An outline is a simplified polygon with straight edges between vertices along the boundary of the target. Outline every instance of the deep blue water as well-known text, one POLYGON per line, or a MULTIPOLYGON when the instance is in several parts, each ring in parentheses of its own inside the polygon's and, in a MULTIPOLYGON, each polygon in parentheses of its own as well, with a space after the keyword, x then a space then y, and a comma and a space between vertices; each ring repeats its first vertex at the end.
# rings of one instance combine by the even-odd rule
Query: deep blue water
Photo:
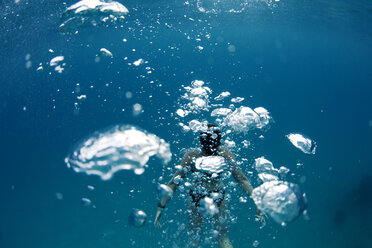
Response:
MULTIPOLYGON (((237 199, 244 194, 241 190, 233 193, 230 208, 235 219, 229 228, 233 247, 251 247, 254 240, 260 241, 259 247, 372 247, 372 193, 371 149, 372 145, 372 62, 372 4, 367 0, 345 1, 306 1, 281 0, 275 8, 263 3, 252 2, 243 13, 204 14, 197 10, 195 0, 188 5, 177 1, 121 1, 130 11, 124 22, 106 27, 81 26, 78 34, 61 34, 58 29, 63 11, 75 1, 24 1, 17 3, 7 0, 0 3, 1 24, 0 29, 0 150, 1 166, 0 195, 0 247, 12 248, 19 247, 185 247, 187 239, 187 214, 176 210, 188 208, 179 193, 172 199, 162 220, 165 228, 158 230, 152 224, 156 209, 156 186, 161 175, 168 181, 173 171, 169 171, 156 160, 151 160, 144 174, 138 176, 129 171, 118 172, 111 181, 102 181, 97 177, 78 174, 67 168, 63 160, 77 141, 95 131, 117 123, 136 125, 163 138, 172 145, 173 159, 169 166, 173 167, 180 159, 180 149, 196 146, 196 139, 192 133, 183 134, 171 114, 176 111, 181 85, 189 85, 193 79, 203 80, 217 94, 223 91, 245 98, 245 105, 252 107, 263 106, 269 110, 275 121, 262 140, 253 134, 246 136, 252 143, 252 149, 243 150, 239 157, 248 159, 249 163, 243 167, 244 172, 252 171, 253 158, 265 156, 277 166, 285 165, 294 173, 288 180, 299 184, 308 196, 310 221, 300 218, 283 228, 270 219, 262 230, 253 218, 254 206, 252 200, 242 204, 237 199), (318 146, 316 155, 307 155, 294 148, 284 136, 291 132, 304 133, 316 141, 318 146), (128 226, 127 219, 132 208, 141 208, 148 214, 149 223, 140 229, 128 226), (66 69, 60 75, 46 64, 56 55, 65 55, 66 69), (152 74, 147 74, 143 66, 136 67, 126 64, 143 57, 154 70, 152 74), (102 46, 114 54, 113 58, 103 58, 98 64, 93 60, 102 46), (135 118, 130 109, 134 103, 141 103, 145 112, 135 118), (89 197, 97 208, 84 207, 79 200, 83 197, 89 197), (79 111, 75 111, 76 96, 86 94, 88 98, 79 105, 79 111), (32 66, 27 69, 25 57, 29 53, 32 66), (177 234, 179 223, 185 223, 186 229, 177 234), (133 92, 133 99, 124 98, 127 91, 133 92), (235 53, 227 51, 230 44, 236 47, 235 53), (44 70, 40 72, 35 70, 43 62, 44 70), (89 191, 86 185, 94 185, 95 191, 89 191), (63 200, 56 199, 56 193, 62 193, 63 200), (80 86, 80 92, 75 94, 77 82, 80 86), (304 164, 300 169, 296 165, 298 160, 304 164), (205 47, 202 51, 197 50, 198 45, 205 47)), ((204 244, 209 248, 216 244, 204 244)))

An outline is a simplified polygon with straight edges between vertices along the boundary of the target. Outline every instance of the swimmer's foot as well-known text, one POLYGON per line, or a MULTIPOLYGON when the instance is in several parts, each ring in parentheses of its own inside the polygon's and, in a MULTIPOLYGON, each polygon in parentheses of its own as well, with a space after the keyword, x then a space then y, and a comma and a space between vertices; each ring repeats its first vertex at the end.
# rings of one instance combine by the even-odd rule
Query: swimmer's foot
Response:
POLYGON ((219 241, 219 248, 233 248, 233 247, 228 237, 224 237, 223 239, 219 241))

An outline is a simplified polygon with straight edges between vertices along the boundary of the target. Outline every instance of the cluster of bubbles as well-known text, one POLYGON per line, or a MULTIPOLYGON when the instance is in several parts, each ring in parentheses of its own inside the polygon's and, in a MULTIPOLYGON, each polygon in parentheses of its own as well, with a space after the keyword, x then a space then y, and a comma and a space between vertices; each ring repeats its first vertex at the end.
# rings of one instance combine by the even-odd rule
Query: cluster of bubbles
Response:
POLYGON ((191 113, 196 114, 198 114, 203 111, 208 111, 210 107, 209 104, 209 96, 212 92, 212 90, 208 87, 204 86, 204 82, 200 80, 196 80, 192 81, 190 86, 186 86, 182 88, 186 91, 185 93, 181 98, 186 100, 186 104, 183 104, 181 109, 180 107, 176 112, 177 115, 181 117, 185 117, 191 113))
POLYGON ((64 61, 64 56, 57 56, 55 57, 54 57, 50 60, 49 65, 50 67, 54 67, 54 70, 59 73, 62 73, 64 70, 65 65, 66 67, 66 63, 64 61))
POLYGON ((240 132, 247 133, 249 130, 257 128, 258 129, 262 129, 268 126, 270 122, 271 118, 269 113, 266 109, 262 107, 258 107, 253 110, 250 108, 245 106, 241 106, 232 112, 226 115, 221 121, 223 126, 231 127, 235 132, 240 132))
MULTIPOLYGON (((66 158, 66 164, 77 172, 99 175, 103 180, 109 180, 118 170, 133 170, 137 174, 143 173, 144 168, 150 157, 156 155, 166 164, 170 161, 171 155, 168 144, 163 140, 145 131, 129 125, 123 125, 95 133, 78 144, 76 149, 66 158)), ((269 112, 263 107, 251 108, 247 106, 236 106, 245 100, 241 97, 230 98, 231 94, 225 91, 213 98, 211 89, 201 80, 194 80, 191 85, 183 87, 185 94, 181 97, 185 103, 175 112, 183 131, 187 132, 191 130, 195 132, 207 130, 207 119, 212 118, 223 129, 225 134, 233 133, 241 133, 245 134, 254 129, 265 130, 272 120, 269 112), (185 120, 193 115, 202 116, 207 113, 211 115, 200 119, 185 120)), ((302 199, 298 186, 281 180, 289 170, 284 167, 275 170, 271 162, 262 160, 256 163, 256 169, 263 184, 255 189, 254 199, 256 204, 263 212, 267 213, 280 223, 290 221, 303 212, 306 206, 306 198, 302 194, 302 199), (282 202, 277 202, 276 197, 281 198, 282 202), (298 204, 294 209, 296 199, 298 204), (291 211, 292 215, 287 212, 291 211)), ((127 8, 118 2, 99 0, 82 0, 66 9, 62 17, 62 23, 59 28, 61 32, 70 32, 87 23, 94 25, 122 20, 129 12, 127 8)), ((209 13, 218 13, 225 12, 236 13, 244 11, 248 4, 248 0, 231 0, 227 1, 213 0, 197 0, 197 7, 200 12, 209 13)), ((197 169, 217 175, 226 168, 226 162, 217 157, 208 157, 195 161, 197 169)), ((287 136, 294 146, 306 153, 315 154, 315 142, 302 136, 292 136, 298 134, 291 134, 287 136)), ((199 210, 205 217, 213 216, 219 212, 214 197, 210 196, 201 200, 199 210)), ((146 221, 146 215, 142 210, 134 209, 129 218, 129 223, 139 227, 144 225, 146 221)), ((60 74, 63 70, 65 65, 63 56, 57 56, 50 61, 50 65, 60 74)), ((168 186, 161 184, 158 189, 162 197, 171 197, 173 192, 168 186)), ((113 54, 107 48, 100 48, 96 62, 105 57, 112 58, 113 54)), ((143 112, 141 104, 134 104, 133 109, 133 115, 137 115, 143 112)), ((137 67, 147 63, 142 59, 136 59, 131 65, 137 67)), ((227 139, 225 145, 234 147, 235 143, 227 139)), ((87 205, 91 204, 90 200, 83 198, 82 202, 87 205)), ((229 52, 235 52, 235 46, 229 45, 229 52)), ((249 142, 245 140, 243 144, 248 147, 249 142)), ((198 46, 199 51, 203 50, 203 46, 198 46)), ((87 98, 83 94, 78 99, 87 98)), ((180 187, 187 186, 187 181, 180 187)), ((209 33, 205 39, 210 38, 209 33)), ((200 42, 199 35, 196 40, 200 42)), ((195 21, 189 17, 189 21, 195 21)))
POLYGON ((192 130, 193 132, 206 131, 208 122, 205 120, 194 119, 189 121, 188 123, 184 123, 187 117, 192 115, 200 117, 202 112, 206 113, 210 113, 210 115, 219 126, 224 129, 226 134, 233 132, 238 133, 246 133, 252 129, 264 129, 269 126, 272 119, 269 112, 264 107, 258 107, 251 109, 250 107, 244 106, 237 107, 233 104, 239 104, 245 100, 241 97, 232 98, 228 106, 224 106, 225 100, 232 95, 226 91, 213 98, 211 97, 212 91, 209 87, 206 87, 204 82, 200 80, 193 80, 190 86, 184 86, 183 89, 185 91, 180 100, 180 108, 176 110, 176 116, 184 122, 179 122, 179 126, 186 132, 192 130))
POLYGON ((98 175, 104 180, 108 180, 117 172, 121 170, 132 170, 137 174, 143 174, 144 168, 150 157, 157 156, 162 162, 167 163, 171 160, 171 155, 169 144, 155 135, 131 125, 116 125, 108 129, 102 131, 98 131, 84 139, 76 145, 76 149, 65 159, 67 166, 72 168, 77 172, 83 172, 89 175, 98 175))
POLYGON ((279 2, 279 0, 197 0, 197 8, 200 12, 208 14, 232 13, 241 13, 251 6, 255 5, 258 3, 263 3, 270 7, 277 7, 277 2, 279 2))
MULTIPOLYGON (((235 106, 244 102, 244 98, 240 97, 231 98, 230 103, 226 100, 231 97, 230 92, 225 91, 213 98, 211 96, 213 92, 209 87, 205 86, 204 82, 200 80, 193 80, 190 86, 183 86, 184 94, 180 97, 179 106, 175 113, 176 118, 181 121, 178 124, 184 132, 193 131, 193 132, 206 131, 208 122, 212 118, 219 127, 224 130, 224 134, 228 135, 233 132, 246 134, 252 130, 258 130, 265 131, 269 128, 272 121, 272 117, 268 110, 262 107, 251 108, 247 106, 235 106), (196 119, 191 119, 193 117, 196 119)), ((316 148, 316 142, 300 134, 292 133, 286 136, 292 144, 306 154, 315 154, 316 148)), ((232 147, 235 146, 234 141, 229 141, 228 137, 225 145, 232 147)), ((244 146, 248 146, 249 142, 244 140, 244 146)))
POLYGON ((210 14, 217 14, 222 12, 233 13, 240 13, 244 11, 248 5, 249 1, 250 0, 201 0, 197 0, 197 7, 200 12, 210 14))
MULTIPOLYGON (((189 195, 192 195, 195 204, 199 213, 205 218, 207 222, 211 222, 216 221, 211 218, 220 213, 219 212, 219 205, 227 195, 223 192, 225 187, 219 183, 223 180, 230 178, 231 173, 229 168, 230 167, 222 156, 203 156, 195 159, 195 170, 190 176, 183 179, 179 178, 180 179, 175 178, 174 180, 181 192, 191 190, 189 195), (222 187, 220 191, 212 191, 203 183, 207 181, 222 187)), ((180 168, 178 169, 184 169, 186 173, 189 168, 180 168)), ((162 190, 163 193, 168 191, 162 190)))
MULTIPOLYGON (((243 103, 244 98, 240 97, 236 97, 232 98, 230 92, 226 91, 222 92, 213 98, 211 89, 205 85, 204 81, 197 80, 193 80, 190 86, 183 86, 184 93, 180 99, 178 108, 175 113, 176 119, 180 121, 179 126, 186 132, 191 131, 196 132, 208 130, 207 124, 212 117, 225 136, 225 145, 229 147, 236 147, 235 141, 229 140, 229 133, 241 133, 245 135, 252 130, 257 130, 266 131, 272 122, 272 118, 268 110, 262 107, 251 108, 247 106, 235 106, 243 103), (187 120, 192 118, 196 118, 188 121, 187 120)), ((274 167, 272 163, 263 157, 258 157, 255 161, 254 167, 262 184, 253 190, 252 198, 258 209, 272 217, 277 222, 284 225, 286 223, 292 221, 302 214, 306 212, 307 202, 306 195, 301 191, 300 187, 296 184, 285 181, 286 176, 290 170, 282 165, 279 169, 274 167)), ((212 178, 217 176, 228 167, 222 157, 214 156, 202 157, 195 160, 195 166, 197 170, 209 174, 212 178)), ((316 145, 314 141, 299 134, 291 134, 286 136, 295 147, 307 154, 315 154, 316 145)), ((204 216, 209 217, 217 214, 216 209, 216 203, 210 195, 203 198, 201 206, 198 209, 204 216)))
MULTIPOLYGON (((214 216, 219 213, 219 209, 213 198, 207 196, 200 200, 198 208, 198 210, 202 215, 202 216, 206 218, 210 218, 214 216)), ((217 194, 219 193, 214 193, 217 194)))
MULTIPOLYGON (((124 5, 117 1, 107 0, 82 0, 70 6, 64 11, 59 29, 63 33, 76 32, 78 27, 86 24, 90 24, 94 26, 101 24, 107 24, 111 22, 116 23, 117 21, 124 20, 129 11, 124 5)), ((197 0, 195 5, 196 11, 198 11, 207 14, 234 13, 241 13, 246 10, 250 6, 254 6, 263 3, 271 7, 276 7, 276 3, 280 0, 263 0, 265 1, 257 0, 197 0)), ((191 6, 188 0, 184 5, 191 6)), ((198 49, 203 51, 203 47, 199 45, 198 49)))
POLYGON ((255 159, 255 168, 261 181, 265 182, 274 180, 278 180, 280 176, 280 178, 284 178, 288 174, 290 170, 282 165, 279 169, 274 168, 273 163, 263 157, 259 158, 255 159))

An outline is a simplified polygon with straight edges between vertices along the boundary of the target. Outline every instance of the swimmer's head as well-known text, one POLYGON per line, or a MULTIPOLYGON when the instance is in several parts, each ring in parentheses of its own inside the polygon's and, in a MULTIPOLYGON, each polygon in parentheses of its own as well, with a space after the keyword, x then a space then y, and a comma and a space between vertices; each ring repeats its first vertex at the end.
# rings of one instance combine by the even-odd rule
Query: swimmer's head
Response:
POLYGON ((215 154, 216 154, 217 150, 221 143, 222 134, 221 133, 217 126, 213 124, 208 124, 208 130, 206 131, 200 132, 200 142, 205 152, 210 155, 215 154))

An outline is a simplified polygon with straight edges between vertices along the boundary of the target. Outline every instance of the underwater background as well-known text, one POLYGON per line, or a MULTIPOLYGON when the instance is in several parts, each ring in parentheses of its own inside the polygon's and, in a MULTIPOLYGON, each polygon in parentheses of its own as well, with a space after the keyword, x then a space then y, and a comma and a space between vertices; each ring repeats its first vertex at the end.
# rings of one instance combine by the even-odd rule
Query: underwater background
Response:
MULTIPOLYGON (((183 86, 200 79, 217 95, 228 90, 232 96, 245 98, 245 104, 252 107, 263 106, 270 112, 274 121, 266 132, 242 134, 250 141, 250 148, 239 150, 238 158, 248 159, 241 167, 246 174, 253 171, 254 158, 264 156, 278 166, 286 166, 291 171, 286 180, 299 184, 307 196, 310 221, 302 217, 283 227, 270 219, 263 229, 254 219, 255 208, 252 200, 238 201, 244 193, 239 189, 232 193, 229 205, 232 217, 229 232, 234 247, 269 247, 273 248, 310 247, 372 247, 372 84, 372 3, 366 0, 310 1, 283 0, 276 2, 248 1, 150 1, 118 0, 130 10, 123 20, 105 25, 83 25, 71 32, 62 32, 58 29, 63 11, 77 1, 49 1, 3 0, 0 4, 0 153, 1 161, 0 200, 0 247, 9 248, 27 247, 185 247, 187 243, 187 199, 178 191, 169 203, 162 219, 163 229, 156 229, 153 224, 157 205, 157 185, 168 181, 182 155, 182 149, 198 146, 197 134, 182 132, 174 115, 178 108, 183 86), (169 142, 173 157, 168 166, 152 158, 144 173, 138 176, 131 171, 119 171, 111 180, 103 181, 98 177, 75 172, 63 162, 77 142, 93 132, 117 124, 135 125, 169 142), (315 155, 305 154, 292 146, 285 136, 292 132, 303 133, 315 140, 318 146, 315 155), (134 207, 146 211, 148 218, 146 225, 140 228, 129 225, 128 217, 134 207), (64 56, 65 65, 60 73, 47 63, 56 56, 64 56), (114 56, 96 58, 101 48, 107 48, 114 56), (142 106, 143 113, 133 114, 132 109, 136 103, 142 106), (139 66, 128 65, 141 58, 147 63, 139 66), (90 198, 92 205, 82 204, 81 198, 90 198), (202 11, 200 6, 209 7, 212 11, 202 11), (240 11, 229 12, 232 5, 240 11), (84 94, 87 99, 77 99, 84 94)), ((254 172, 251 178, 253 186, 260 185, 254 172)), ((205 241, 203 247, 216 247, 216 243, 205 241)))

